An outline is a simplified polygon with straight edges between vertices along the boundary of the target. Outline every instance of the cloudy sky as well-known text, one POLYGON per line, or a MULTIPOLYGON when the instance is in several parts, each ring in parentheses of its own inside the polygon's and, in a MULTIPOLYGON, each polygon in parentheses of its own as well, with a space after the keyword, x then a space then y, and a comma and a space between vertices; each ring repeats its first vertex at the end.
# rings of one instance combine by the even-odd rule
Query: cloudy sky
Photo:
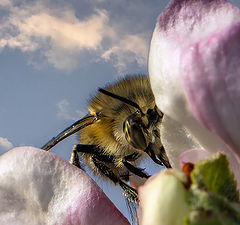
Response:
MULTIPOLYGON (((124 0, 74 0, 66 1, 60 0, 56 1, 44 0, 0 0, 0 81, 0 155, 13 147, 23 145, 29 145, 40 147, 59 132, 87 113, 87 103, 89 98, 95 95, 97 88, 122 77, 126 74, 147 74, 147 61, 149 45, 157 16, 167 4, 169 0, 134 0, 130 1, 124 0)), ((127 215, 125 204, 119 189, 100 181, 103 188, 124 214, 127 215)), ((72 146, 76 143, 76 135, 55 147, 53 151, 68 161, 72 146)), ((232 3, 240 6, 240 1, 236 0, 232 3)))

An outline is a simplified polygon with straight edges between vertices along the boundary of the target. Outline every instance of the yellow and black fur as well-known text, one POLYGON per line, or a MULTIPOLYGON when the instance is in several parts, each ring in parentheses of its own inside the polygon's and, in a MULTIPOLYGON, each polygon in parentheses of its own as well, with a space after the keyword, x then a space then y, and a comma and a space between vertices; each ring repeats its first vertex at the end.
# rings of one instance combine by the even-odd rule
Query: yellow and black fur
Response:
POLYGON ((80 154, 86 165, 95 173, 110 180, 116 184, 120 185, 128 199, 135 202, 138 201, 136 190, 127 184, 130 175, 134 174, 141 177, 147 178, 149 177, 142 169, 137 167, 143 157, 150 156, 152 160, 158 164, 170 167, 170 165, 161 142, 159 129, 163 115, 156 106, 149 80, 146 76, 130 76, 119 81, 112 85, 108 85, 103 89, 99 89, 98 94, 89 101, 89 114, 82 119, 76 122, 42 147, 43 150, 48 150, 62 140, 76 132, 79 134, 79 144, 74 146, 71 161, 73 164, 80 167, 78 156, 80 154))

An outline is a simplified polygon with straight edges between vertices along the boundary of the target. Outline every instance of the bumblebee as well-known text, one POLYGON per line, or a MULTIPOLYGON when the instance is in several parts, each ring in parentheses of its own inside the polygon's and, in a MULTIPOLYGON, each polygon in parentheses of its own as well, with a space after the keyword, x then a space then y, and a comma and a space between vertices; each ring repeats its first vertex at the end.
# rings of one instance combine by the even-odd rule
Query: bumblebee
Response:
POLYGON ((161 142, 159 128, 164 114, 157 108, 148 77, 144 76, 129 76, 111 85, 106 86, 104 89, 99 89, 98 94, 89 101, 89 114, 74 123, 43 146, 42 149, 48 151, 58 143, 69 136, 78 132, 79 144, 75 145, 73 149, 70 162, 80 168, 79 155, 85 163, 94 173, 111 181, 115 184, 120 185, 128 200, 137 203, 138 201, 137 191, 127 183, 132 173, 142 178, 147 178, 150 176, 142 169, 137 167, 142 159, 148 156, 156 163, 169 168, 171 166, 161 142))

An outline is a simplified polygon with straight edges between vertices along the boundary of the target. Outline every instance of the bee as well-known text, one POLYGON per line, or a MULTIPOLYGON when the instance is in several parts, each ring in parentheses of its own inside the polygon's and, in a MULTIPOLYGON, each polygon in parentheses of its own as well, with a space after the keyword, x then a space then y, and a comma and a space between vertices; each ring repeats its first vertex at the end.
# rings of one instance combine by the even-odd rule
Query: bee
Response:
POLYGON ((142 169, 137 166, 144 157, 150 157, 155 163, 168 168, 171 166, 161 141, 159 128, 164 114, 157 108, 148 77, 144 76, 129 76, 111 85, 107 85, 104 89, 99 89, 97 95, 89 101, 89 113, 83 118, 77 121, 53 138, 42 147, 42 149, 48 151, 58 143, 73 134, 78 132, 79 144, 75 145, 73 149, 70 162, 80 168, 79 156, 90 169, 99 176, 104 177, 114 183, 120 185, 128 200, 133 202, 138 203, 137 191, 132 186, 128 185, 129 177, 133 174, 142 178, 147 178, 150 176, 142 169))

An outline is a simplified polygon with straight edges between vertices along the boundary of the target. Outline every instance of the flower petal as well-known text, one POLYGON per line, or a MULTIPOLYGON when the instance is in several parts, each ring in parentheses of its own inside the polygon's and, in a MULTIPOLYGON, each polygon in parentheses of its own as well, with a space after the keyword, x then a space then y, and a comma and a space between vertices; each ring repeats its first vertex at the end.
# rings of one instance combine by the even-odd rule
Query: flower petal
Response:
POLYGON ((194 44, 187 49, 182 55, 182 71, 183 81, 189 103, 192 111, 199 122, 210 131, 217 134, 224 142, 240 156, 240 141, 239 137, 240 119, 240 105, 239 107, 240 96, 240 22, 223 30, 213 33, 209 37, 194 44))
POLYGON ((196 149, 201 148, 201 147, 197 141, 182 125, 175 120, 172 119, 166 115, 163 118, 161 126, 161 140, 171 164, 172 167, 180 169, 182 167, 181 166, 179 162, 179 155, 183 152, 189 149, 196 149))
MULTIPOLYGON (((240 20, 240 10, 229 2, 222 0, 173 0, 159 17, 152 39, 149 57, 149 71, 151 83, 158 107, 171 118, 176 120, 186 128, 196 139, 203 148, 211 152, 221 151, 227 154, 232 167, 235 171, 239 170, 239 158, 233 153, 229 147, 238 147, 236 128, 240 125, 233 123, 238 114, 237 104, 240 95, 239 84, 239 69, 237 68, 239 64, 239 46, 235 51, 231 44, 234 39, 234 46, 238 45, 239 40, 238 33, 238 28, 240 20), (209 126, 208 122, 212 120, 214 116, 218 116, 209 126), (228 117, 233 115, 229 124, 228 117), (210 100, 207 96, 211 93, 210 100), (207 83, 209 79, 211 79, 211 83, 207 83), (209 86, 212 86, 209 92, 209 86), (194 101, 198 98, 197 102, 194 101)), ((239 185, 240 183, 240 176, 238 175, 239 185)))
POLYGON ((189 162, 194 164, 198 162, 199 160, 203 160, 208 158, 210 157, 210 153, 203 149, 191 149, 187 151, 186 151, 181 154, 180 153, 179 159, 181 166, 182 167, 185 163, 189 163, 189 162))
POLYGON ((160 15, 153 34, 149 57, 149 70, 151 83, 154 94, 159 97, 156 100, 159 107, 165 113, 177 120, 185 119, 184 122, 190 116, 192 116, 191 111, 189 108, 182 82, 182 77, 180 69, 182 64, 181 57, 182 51, 189 46, 203 39, 213 33, 231 26, 240 22, 240 10, 232 5, 232 4, 223 0, 194 0, 190 1, 186 0, 173 0, 168 6, 160 15))
POLYGON ((0 224, 4 225, 7 224, 66 224, 70 225, 79 224, 129 224, 127 220, 116 208, 96 184, 85 172, 70 164, 55 155, 33 147, 18 147, 6 153, 0 157, 0 224))

